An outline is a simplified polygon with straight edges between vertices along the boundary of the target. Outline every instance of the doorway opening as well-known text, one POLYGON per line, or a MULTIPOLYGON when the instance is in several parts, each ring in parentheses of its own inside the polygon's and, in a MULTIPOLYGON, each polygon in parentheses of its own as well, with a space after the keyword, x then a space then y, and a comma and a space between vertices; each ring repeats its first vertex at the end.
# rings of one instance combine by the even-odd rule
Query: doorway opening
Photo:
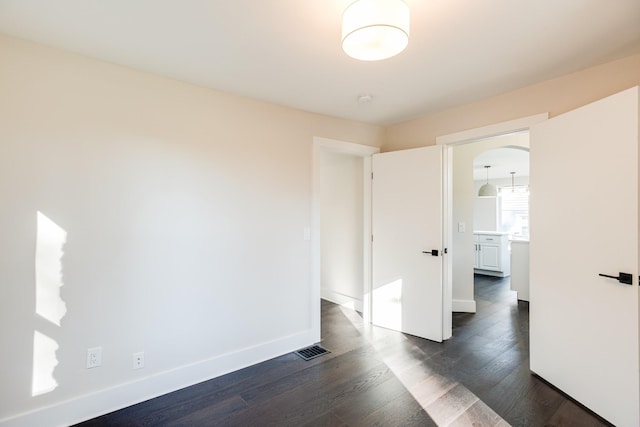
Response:
POLYGON ((371 286, 371 238, 371 155, 380 152, 380 148, 319 137, 314 137, 313 148, 313 161, 312 222, 310 233, 312 266, 311 324, 318 341, 320 337, 320 300, 325 299, 362 312, 366 321, 370 320, 370 299, 367 291, 371 286))
POLYGON ((527 216, 520 212, 503 215, 503 207, 510 208, 507 204, 503 204, 503 196, 515 189, 515 184, 527 186, 529 171, 528 164, 529 132, 523 131, 473 140, 452 147, 452 178, 451 219, 453 227, 451 241, 452 255, 452 312, 476 312, 476 303, 474 293, 474 282, 475 274, 497 277, 509 277, 511 272, 510 244, 517 231, 519 237, 524 233, 528 234, 527 216), (479 197, 479 188, 488 182, 496 188, 497 197, 479 197), (488 174, 486 166, 490 167, 488 174))
MULTIPOLYGON (((533 125, 548 120, 548 112, 534 115, 482 127, 437 137, 436 144, 446 147, 445 175, 449 183, 445 192, 445 229, 444 233, 445 245, 452 248, 451 255, 447 260, 447 270, 451 273, 445 287, 449 287, 451 294, 451 305, 454 311, 476 313, 476 305, 473 293, 473 259, 474 255, 473 234, 468 232, 467 223, 471 231, 473 218, 467 214, 465 219, 456 218, 453 203, 456 197, 453 187, 453 177, 454 169, 453 164, 454 148, 461 146, 477 146, 489 138, 506 137, 523 131, 528 132, 533 125), (454 280, 454 265, 459 265, 462 269, 456 271, 458 280, 454 280)), ((472 190, 469 188, 469 197, 465 199, 467 204, 472 204, 472 190)), ((461 169, 471 174, 472 168, 472 161, 467 168, 461 169)), ((473 179, 469 178, 467 182, 471 183, 473 179)))

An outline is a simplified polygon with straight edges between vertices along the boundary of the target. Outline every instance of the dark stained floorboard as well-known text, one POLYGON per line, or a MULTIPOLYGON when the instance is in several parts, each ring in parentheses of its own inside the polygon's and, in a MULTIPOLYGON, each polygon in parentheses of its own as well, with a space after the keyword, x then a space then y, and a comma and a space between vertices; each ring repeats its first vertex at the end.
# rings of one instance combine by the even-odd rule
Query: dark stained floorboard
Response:
POLYGON ((529 372, 528 302, 517 302, 507 279, 475 276, 477 313, 453 313, 453 338, 441 344, 364 324, 357 313, 325 301, 322 305, 322 345, 332 352, 308 362, 290 354, 87 421, 79 426, 377 426, 471 426, 603 426, 608 424, 545 382, 529 372))

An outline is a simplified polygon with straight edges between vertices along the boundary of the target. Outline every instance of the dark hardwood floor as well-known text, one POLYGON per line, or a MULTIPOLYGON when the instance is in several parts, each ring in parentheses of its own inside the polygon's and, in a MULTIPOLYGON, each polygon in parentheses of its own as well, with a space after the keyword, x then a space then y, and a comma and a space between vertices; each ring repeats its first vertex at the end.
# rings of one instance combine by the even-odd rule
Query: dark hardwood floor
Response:
POLYGON ((517 301, 507 279, 476 276, 477 314, 457 313, 453 316, 453 338, 443 343, 437 343, 366 325, 357 313, 328 302, 322 302, 322 343, 331 353, 307 362, 292 353, 80 424, 84 426, 439 426, 600 426, 608 424, 528 372, 528 303, 517 301))

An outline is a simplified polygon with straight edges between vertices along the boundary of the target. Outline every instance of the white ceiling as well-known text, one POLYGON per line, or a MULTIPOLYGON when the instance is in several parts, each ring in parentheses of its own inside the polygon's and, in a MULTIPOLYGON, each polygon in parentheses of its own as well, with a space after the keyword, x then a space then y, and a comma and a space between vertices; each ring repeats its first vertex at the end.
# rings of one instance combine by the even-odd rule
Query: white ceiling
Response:
POLYGON ((496 148, 484 152, 478 155, 474 160, 474 180, 479 181, 483 181, 487 179, 487 174, 485 166, 492 166, 489 170, 489 180, 500 178, 511 178, 511 172, 515 172, 517 177, 529 176, 529 151, 525 149, 513 148, 496 148))
POLYGON ((380 62, 361 62, 348 57, 340 50, 341 13, 352 0, 0 0, 0 33, 39 42, 188 82, 304 110, 366 122, 387 125, 498 94, 640 51, 640 0, 406 0, 411 10, 411 34, 408 48, 398 56, 380 62), (372 95, 372 103, 358 104, 358 95, 372 95))

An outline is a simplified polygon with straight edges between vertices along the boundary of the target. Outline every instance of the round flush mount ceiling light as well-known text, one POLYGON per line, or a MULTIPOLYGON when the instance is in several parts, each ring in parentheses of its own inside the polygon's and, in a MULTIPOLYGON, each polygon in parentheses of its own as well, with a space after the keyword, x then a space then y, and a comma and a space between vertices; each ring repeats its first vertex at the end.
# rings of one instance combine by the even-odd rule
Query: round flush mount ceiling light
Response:
POLYGON ((350 56, 358 60, 371 61, 386 59, 396 55, 404 50, 408 44, 410 19, 408 5, 402 0, 357 0, 347 7, 343 14, 342 29, 342 48, 350 56))

